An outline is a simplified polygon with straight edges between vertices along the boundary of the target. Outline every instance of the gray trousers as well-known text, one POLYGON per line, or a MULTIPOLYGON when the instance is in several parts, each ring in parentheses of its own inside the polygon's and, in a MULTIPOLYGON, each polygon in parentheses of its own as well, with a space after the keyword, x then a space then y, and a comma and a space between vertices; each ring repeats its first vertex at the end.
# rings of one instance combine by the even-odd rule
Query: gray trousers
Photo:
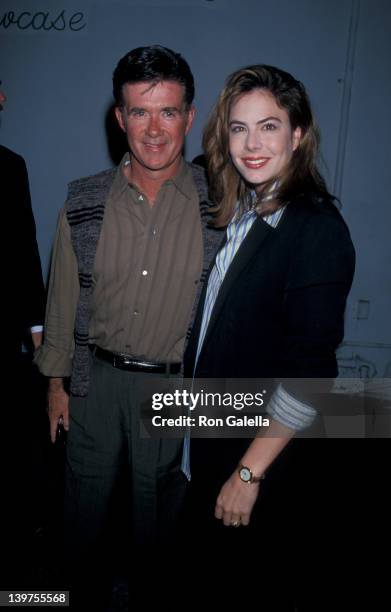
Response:
POLYGON ((148 556, 158 552, 164 558, 164 549, 172 547, 176 525, 184 497, 186 480, 180 469, 182 445, 183 440, 140 438, 140 408, 164 383, 163 376, 146 373, 133 373, 117 369, 90 355, 90 384, 88 398, 72 397, 70 407, 70 426, 67 442, 65 477, 65 552, 68 566, 84 573, 85 567, 98 567, 101 574, 110 562, 103 558, 106 553, 103 543, 113 493, 120 475, 126 473, 125 479, 131 499, 131 542, 120 542, 119 546, 129 546, 129 554, 148 556))

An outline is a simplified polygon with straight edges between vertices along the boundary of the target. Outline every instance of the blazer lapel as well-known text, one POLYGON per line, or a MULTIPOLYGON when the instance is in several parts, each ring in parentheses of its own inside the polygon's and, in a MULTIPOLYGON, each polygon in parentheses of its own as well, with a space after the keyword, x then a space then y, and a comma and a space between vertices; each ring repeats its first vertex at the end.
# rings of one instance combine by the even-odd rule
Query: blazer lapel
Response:
MULTIPOLYGON (((236 254, 227 271, 219 291, 213 308, 203 344, 205 346, 224 305, 227 298, 234 285, 236 280, 249 261, 262 246, 267 237, 276 230, 269 225, 262 218, 258 217, 253 224, 246 237, 241 244, 236 254)), ((203 292, 202 311, 200 307, 198 312, 202 315, 205 296, 205 292, 203 292)), ((204 285, 207 286, 207 280, 204 285)))

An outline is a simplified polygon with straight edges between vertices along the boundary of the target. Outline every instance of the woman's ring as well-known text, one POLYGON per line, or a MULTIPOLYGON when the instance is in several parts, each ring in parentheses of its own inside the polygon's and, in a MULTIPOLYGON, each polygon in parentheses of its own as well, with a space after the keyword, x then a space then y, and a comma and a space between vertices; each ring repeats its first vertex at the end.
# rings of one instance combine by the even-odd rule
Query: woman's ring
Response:
POLYGON ((240 519, 235 521, 234 521, 230 523, 231 526, 237 528, 235 527, 239 527, 241 525, 241 521, 240 519))

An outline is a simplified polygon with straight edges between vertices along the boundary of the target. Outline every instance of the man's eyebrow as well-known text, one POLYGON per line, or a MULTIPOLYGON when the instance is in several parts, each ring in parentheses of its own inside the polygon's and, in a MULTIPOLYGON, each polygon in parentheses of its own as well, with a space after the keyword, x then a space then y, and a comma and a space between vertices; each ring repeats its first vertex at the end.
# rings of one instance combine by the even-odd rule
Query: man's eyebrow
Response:
POLYGON ((183 109, 176 107, 172 107, 168 106, 161 109, 163 111, 176 112, 180 113, 183 112, 183 109))
MULTIPOLYGON (((182 113, 183 109, 176 107, 169 106, 165 107, 161 107, 160 112, 171 112, 182 113)), ((128 113, 144 111, 142 112, 148 112, 148 108, 134 106, 132 107, 126 108, 128 113)))
POLYGON ((133 112, 145 111, 147 109, 141 108, 143 107, 139 107, 133 106, 135 107, 130 107, 126 109, 128 113, 133 112))

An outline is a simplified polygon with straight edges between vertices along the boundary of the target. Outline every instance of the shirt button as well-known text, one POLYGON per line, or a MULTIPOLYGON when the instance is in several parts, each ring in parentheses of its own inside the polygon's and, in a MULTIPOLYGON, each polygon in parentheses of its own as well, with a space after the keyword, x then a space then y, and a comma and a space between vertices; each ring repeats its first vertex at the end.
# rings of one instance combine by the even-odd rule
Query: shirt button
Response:
POLYGON ((156 236, 157 232, 157 230, 155 227, 152 231, 152 235, 155 236, 156 236))
POLYGON ((147 270, 143 270, 142 273, 143 276, 147 276, 148 275, 148 271, 147 270))
POLYGON ((138 316, 139 315, 139 311, 138 310, 134 310, 133 314, 134 316, 138 316))

